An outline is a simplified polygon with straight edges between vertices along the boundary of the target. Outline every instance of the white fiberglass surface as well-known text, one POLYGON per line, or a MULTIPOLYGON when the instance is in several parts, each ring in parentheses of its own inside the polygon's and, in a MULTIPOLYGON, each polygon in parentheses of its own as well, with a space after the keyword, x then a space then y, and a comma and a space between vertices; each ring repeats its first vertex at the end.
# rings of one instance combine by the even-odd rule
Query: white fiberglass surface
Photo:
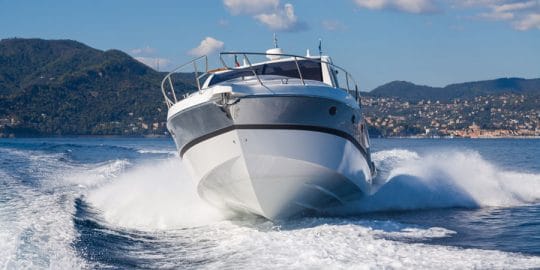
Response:
POLYGON ((271 95, 288 96, 302 96, 319 97, 331 99, 344 103, 352 107, 359 107, 355 99, 342 89, 332 87, 320 82, 312 81, 307 81, 306 85, 301 84, 299 80, 290 79, 288 83, 284 83, 280 80, 272 80, 261 85, 254 79, 246 81, 232 82, 227 82, 210 87, 199 92, 192 93, 190 96, 178 102, 171 107, 168 112, 168 119, 178 113, 189 108, 194 107, 209 101, 213 98, 219 97, 219 94, 227 93, 237 97, 248 96, 267 96, 271 95))

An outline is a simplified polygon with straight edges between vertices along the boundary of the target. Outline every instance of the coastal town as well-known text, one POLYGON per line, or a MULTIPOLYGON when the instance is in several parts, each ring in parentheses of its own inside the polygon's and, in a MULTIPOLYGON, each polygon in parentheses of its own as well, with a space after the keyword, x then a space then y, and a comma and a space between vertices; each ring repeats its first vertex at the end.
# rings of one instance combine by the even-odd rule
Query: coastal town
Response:
POLYGON ((444 137, 483 138, 506 137, 540 137, 540 105, 538 100, 524 95, 510 94, 480 96, 469 99, 454 99, 449 101, 433 100, 422 100, 415 102, 404 101, 397 98, 387 97, 378 98, 367 96, 363 97, 362 104, 366 118, 372 137, 444 137))
MULTIPOLYGON (((362 97, 361 102, 371 137, 468 138, 529 137, 540 137, 540 100, 523 95, 511 94, 500 94, 496 95, 480 96, 469 99, 454 99, 450 101, 432 100, 422 100, 415 102, 405 101, 391 97, 372 97, 368 95, 362 97)), ((101 123, 96 126, 96 130, 103 130, 104 134, 109 134, 129 136, 148 135, 158 136, 167 134, 165 121, 148 121, 149 118, 129 112, 128 121, 122 122, 116 121, 101 123)), ((0 129, 7 127, 16 127, 21 123, 16 117, 0 117, 0 129)), ((15 135, 0 132, 0 137, 12 137, 15 135)), ((43 118, 48 117, 42 113, 43 118)), ((98 132, 94 135, 98 135, 102 132, 98 132)))

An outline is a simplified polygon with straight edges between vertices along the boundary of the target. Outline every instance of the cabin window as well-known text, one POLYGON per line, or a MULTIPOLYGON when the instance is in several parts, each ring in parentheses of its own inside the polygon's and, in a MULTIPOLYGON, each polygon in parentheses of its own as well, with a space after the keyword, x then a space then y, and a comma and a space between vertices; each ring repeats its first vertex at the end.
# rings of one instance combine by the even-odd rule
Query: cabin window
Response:
MULTIPOLYGON (((253 66, 253 70, 259 75, 266 75, 283 76, 293 78, 300 78, 295 61, 286 61, 282 62, 277 62, 253 66)), ((311 80, 322 81, 322 76, 321 63, 317 61, 303 60, 298 60, 298 64, 304 80, 311 80)), ((219 74, 215 74, 208 85, 212 85, 237 78, 248 76, 253 76, 253 71, 249 68, 243 68, 219 74)))

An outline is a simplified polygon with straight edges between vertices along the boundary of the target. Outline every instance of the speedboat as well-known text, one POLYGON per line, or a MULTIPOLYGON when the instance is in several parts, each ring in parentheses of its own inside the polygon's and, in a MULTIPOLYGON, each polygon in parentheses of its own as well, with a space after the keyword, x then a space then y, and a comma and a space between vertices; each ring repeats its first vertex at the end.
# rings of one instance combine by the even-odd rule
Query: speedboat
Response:
POLYGON ((221 52, 219 58, 223 67, 208 70, 208 56, 201 56, 175 69, 163 79, 161 87, 168 108, 167 127, 175 142, 180 157, 197 183, 198 195, 215 207, 254 214, 273 220, 287 218, 299 215, 323 213, 330 207, 335 207, 370 193, 375 168, 371 159, 368 133, 361 109, 358 87, 349 72, 334 64, 329 56, 323 55, 311 56, 308 51, 306 56, 286 54, 277 46, 263 53, 243 52, 221 52), (195 77, 191 92, 185 81, 187 75, 195 77), (189 66, 193 66, 194 72, 179 72, 189 66))

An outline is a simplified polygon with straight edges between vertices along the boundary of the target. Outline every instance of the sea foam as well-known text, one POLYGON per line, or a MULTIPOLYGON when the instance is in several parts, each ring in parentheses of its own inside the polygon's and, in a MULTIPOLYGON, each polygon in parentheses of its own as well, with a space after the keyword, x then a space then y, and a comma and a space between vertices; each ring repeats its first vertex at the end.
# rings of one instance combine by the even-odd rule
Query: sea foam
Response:
POLYGON ((226 214, 210 206, 198 196, 195 184, 187 174, 179 159, 174 158, 141 165, 128 171, 108 183, 90 191, 87 197, 88 202, 101 212, 106 221, 114 225, 145 230, 179 228, 197 226, 211 223, 223 219, 226 214))
MULTIPOLYGON (((228 220, 228 216, 209 206, 198 197, 195 182, 191 180, 178 159, 174 158, 136 166, 124 172, 89 192, 85 199, 99 211, 107 222, 117 226, 150 231, 167 229, 161 233, 159 252, 168 258, 169 267, 185 260, 197 261, 202 257, 208 258, 206 268, 225 268, 233 266, 240 269, 264 268, 301 268, 372 269, 387 268, 430 269, 437 267, 447 269, 477 268, 482 269, 519 269, 534 268, 540 266, 540 257, 491 250, 465 249, 457 247, 409 243, 425 239, 451 237, 458 232, 439 227, 427 227, 405 224, 390 220, 378 220, 330 218, 308 218, 277 223, 261 220, 228 220), (185 239, 197 245, 184 245, 185 239)), ((537 202, 540 198, 540 178, 538 174, 506 171, 485 160, 475 151, 448 151, 424 155, 408 150, 395 149, 373 153, 379 170, 373 194, 335 211, 342 214, 361 217, 363 212, 453 207, 511 206, 537 202)), ((141 250, 136 248, 126 256, 154 258, 152 253, 147 254, 147 246, 141 246, 141 250)), ((157 260, 155 268, 165 263, 157 260)))
MULTIPOLYGON (((379 171, 372 194, 351 202, 343 207, 329 209, 328 215, 360 215, 365 212, 459 207, 474 208, 490 206, 497 207, 516 206, 540 201, 540 174, 505 171, 483 159, 479 153, 472 151, 446 151, 423 155, 410 150, 396 149, 373 153, 379 171)), ((105 219, 112 224, 140 229, 165 229, 198 226, 222 220, 230 215, 209 205, 198 197, 195 183, 177 158, 172 158, 137 166, 89 192, 86 199, 102 213, 105 219)))
POLYGON ((466 150, 454 151, 450 150, 423 155, 407 150, 395 149, 373 153, 373 157, 379 170, 372 194, 352 203, 336 211, 351 214, 376 211, 408 210, 458 207, 472 208, 483 207, 508 207, 540 202, 540 174, 506 171, 487 161, 478 152, 466 150))

